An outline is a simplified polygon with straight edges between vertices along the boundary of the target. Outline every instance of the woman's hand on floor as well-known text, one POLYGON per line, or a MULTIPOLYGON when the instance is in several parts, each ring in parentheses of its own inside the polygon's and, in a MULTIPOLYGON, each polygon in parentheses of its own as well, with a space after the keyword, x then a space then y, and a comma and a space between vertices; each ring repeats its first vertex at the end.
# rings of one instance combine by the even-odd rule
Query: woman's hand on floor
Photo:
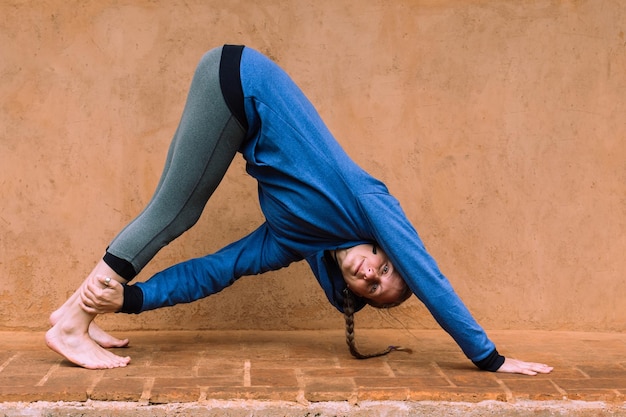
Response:
POLYGON ((513 373, 529 375, 536 375, 539 373, 550 373, 554 368, 545 364, 529 362, 513 359, 507 357, 501 367, 496 371, 503 373, 513 373))

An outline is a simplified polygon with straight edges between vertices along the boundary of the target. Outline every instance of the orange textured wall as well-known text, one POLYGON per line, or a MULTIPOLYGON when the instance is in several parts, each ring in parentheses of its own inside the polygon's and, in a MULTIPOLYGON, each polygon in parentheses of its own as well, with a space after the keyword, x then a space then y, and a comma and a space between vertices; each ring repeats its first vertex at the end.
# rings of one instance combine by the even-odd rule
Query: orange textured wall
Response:
MULTIPOLYGON (((158 180, 169 140, 177 124, 193 70, 203 52, 224 42, 246 44, 262 51, 282 65, 307 93, 341 143, 357 162, 389 185, 443 270, 481 323, 489 329, 555 329, 621 331, 626 329, 626 6, 618 1, 569 1, 356 1, 341 0, 293 1, 271 0, 258 2, 203 0, 172 1, 114 0, 91 2, 56 0, 33 2, 7 0, 0 2, 0 329, 45 329, 48 313, 63 302, 87 275, 112 238, 147 202, 158 180)), ((110 315, 99 319, 110 329, 180 329, 221 328, 288 329, 342 328, 342 317, 330 306, 304 262, 278 272, 242 279, 224 292, 200 302, 136 316, 110 315)), ((197 226, 161 252, 140 276, 140 280, 173 263, 209 253, 253 230, 263 220, 257 205, 255 183, 246 176, 239 156, 197 226)), ((423 306, 416 299, 389 313, 369 310, 357 316, 357 327, 436 327, 423 306)))

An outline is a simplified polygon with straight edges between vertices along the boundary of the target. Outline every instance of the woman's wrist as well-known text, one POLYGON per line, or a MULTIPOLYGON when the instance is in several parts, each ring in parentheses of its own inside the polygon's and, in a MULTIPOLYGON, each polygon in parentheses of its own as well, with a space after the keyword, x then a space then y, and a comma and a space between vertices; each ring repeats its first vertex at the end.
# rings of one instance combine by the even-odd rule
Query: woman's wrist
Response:
POLYGON ((496 348, 485 358, 479 361, 472 361, 479 369, 492 372, 495 372, 501 367, 505 360, 505 357, 499 354, 496 348))
POLYGON ((119 312, 122 313, 132 314, 136 314, 140 313, 143 305, 143 293, 141 289, 137 286, 133 285, 123 285, 123 291, 124 289, 123 298, 123 303, 121 308, 119 312))

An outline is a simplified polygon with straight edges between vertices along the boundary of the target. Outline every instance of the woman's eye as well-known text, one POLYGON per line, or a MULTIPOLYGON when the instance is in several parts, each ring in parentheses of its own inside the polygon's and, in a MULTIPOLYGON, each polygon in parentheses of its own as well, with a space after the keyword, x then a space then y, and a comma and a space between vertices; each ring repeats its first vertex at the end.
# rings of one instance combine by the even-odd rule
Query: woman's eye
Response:
POLYGON ((384 274, 388 273, 389 269, 389 266, 387 265, 386 264, 383 268, 383 272, 384 274))
POLYGON ((370 287, 370 292, 371 294, 375 293, 378 288, 378 284, 375 284, 370 287))

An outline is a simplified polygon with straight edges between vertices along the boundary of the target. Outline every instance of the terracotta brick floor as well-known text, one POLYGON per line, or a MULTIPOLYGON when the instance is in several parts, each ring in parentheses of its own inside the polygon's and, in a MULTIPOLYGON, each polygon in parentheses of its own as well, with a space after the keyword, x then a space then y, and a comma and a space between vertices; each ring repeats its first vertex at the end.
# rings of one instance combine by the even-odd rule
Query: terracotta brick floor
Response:
POLYGON ((477 403, 486 400, 504 402, 582 400, 618 404, 626 399, 626 333, 602 333, 493 331, 489 334, 504 355, 555 365, 554 373, 532 377, 477 371, 443 331, 403 330, 361 330, 356 336, 362 350, 374 350, 390 344, 403 344, 413 348, 413 354, 395 352, 386 357, 361 361, 350 358, 342 331, 265 331, 141 332, 117 334, 131 339, 130 347, 118 350, 120 354, 132 356, 132 363, 126 368, 93 371, 75 367, 45 347, 42 333, 0 332, 0 402, 73 401, 118 401, 154 404, 197 402, 216 400, 269 400, 307 404, 326 401, 337 401, 355 404, 365 401, 444 401, 477 403))

